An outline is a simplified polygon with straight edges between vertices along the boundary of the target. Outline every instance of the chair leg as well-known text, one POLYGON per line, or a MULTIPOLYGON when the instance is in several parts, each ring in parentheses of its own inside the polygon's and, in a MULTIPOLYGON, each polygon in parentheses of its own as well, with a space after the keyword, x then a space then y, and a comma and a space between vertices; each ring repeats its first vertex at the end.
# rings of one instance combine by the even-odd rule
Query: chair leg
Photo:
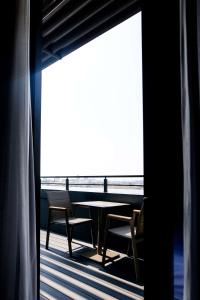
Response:
POLYGON ((103 248, 102 263, 103 268, 105 265, 106 253, 108 245, 108 234, 109 222, 107 219, 104 233, 104 243, 103 248))
POLYGON ((131 244, 131 240, 128 240, 127 254, 127 256, 130 256, 130 252, 131 244))
POLYGON ((47 228, 46 243, 46 249, 48 250, 49 243, 50 229, 50 219, 51 215, 49 214, 51 214, 49 209, 48 216, 48 221, 47 228))
POLYGON ((69 256, 72 257, 72 248, 71 244, 72 240, 71 233, 71 229, 69 225, 70 224, 66 224, 67 234, 68 245, 69 251, 69 256))
POLYGON ((72 243, 73 232, 74 230, 73 226, 70 226, 70 242, 72 243))
POLYGON ((91 237, 93 248, 97 248, 96 247, 94 239, 95 231, 94 222, 95 221, 91 220, 91 237))
POLYGON ((138 282, 140 277, 140 271, 138 262, 138 258, 136 244, 135 240, 133 237, 132 242, 133 257, 134 263, 135 273, 136 277, 136 281, 138 282))

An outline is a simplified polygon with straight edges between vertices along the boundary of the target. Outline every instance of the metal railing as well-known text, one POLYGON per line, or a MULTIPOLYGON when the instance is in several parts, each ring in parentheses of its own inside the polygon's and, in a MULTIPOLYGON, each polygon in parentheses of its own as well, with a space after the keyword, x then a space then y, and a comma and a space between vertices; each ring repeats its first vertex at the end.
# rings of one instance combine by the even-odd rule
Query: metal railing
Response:
POLYGON ((132 189, 137 190, 143 192, 143 181, 144 175, 100 175, 96 176, 92 175, 90 176, 41 176, 41 188, 50 189, 54 188, 52 189, 81 190, 79 189, 90 191, 96 187, 96 191, 100 191, 106 193, 109 191, 121 192, 122 190, 127 193, 127 191, 132 189), (100 186, 103 188, 99 190, 100 186))

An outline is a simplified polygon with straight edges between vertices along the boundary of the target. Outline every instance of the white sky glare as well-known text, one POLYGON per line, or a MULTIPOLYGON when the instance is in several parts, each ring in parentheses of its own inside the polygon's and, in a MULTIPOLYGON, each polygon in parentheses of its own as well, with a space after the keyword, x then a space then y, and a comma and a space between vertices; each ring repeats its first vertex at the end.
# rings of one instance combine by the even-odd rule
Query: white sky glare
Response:
POLYGON ((143 123, 142 100, 142 63, 141 28, 141 14, 139 13, 98 37, 49 67, 42 72, 42 108, 41 153, 41 176, 90 175, 126 175, 143 174, 143 123))

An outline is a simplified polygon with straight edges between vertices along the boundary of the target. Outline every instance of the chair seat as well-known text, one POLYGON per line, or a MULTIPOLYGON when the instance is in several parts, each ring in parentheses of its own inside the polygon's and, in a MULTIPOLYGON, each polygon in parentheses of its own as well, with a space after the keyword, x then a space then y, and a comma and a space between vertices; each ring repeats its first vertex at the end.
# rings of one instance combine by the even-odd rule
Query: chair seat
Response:
MULTIPOLYGON (((130 227, 128 224, 127 226, 123 226, 110 229, 108 231, 113 234, 124 237, 125 238, 131 239, 131 232, 130 227)), ((136 229, 137 228, 134 228, 134 232, 136 229)))
POLYGON ((93 219, 85 218, 79 218, 71 217, 73 218, 69 218, 69 223, 70 225, 74 225, 82 223, 91 222, 92 220, 93 219))
MULTIPOLYGON (((91 222, 92 220, 93 219, 85 218, 78 218, 72 217, 68 219, 69 221, 69 225, 76 225, 84 223, 91 222)), ((65 218, 61 218, 52 222, 55 224, 66 224, 66 222, 65 218)))

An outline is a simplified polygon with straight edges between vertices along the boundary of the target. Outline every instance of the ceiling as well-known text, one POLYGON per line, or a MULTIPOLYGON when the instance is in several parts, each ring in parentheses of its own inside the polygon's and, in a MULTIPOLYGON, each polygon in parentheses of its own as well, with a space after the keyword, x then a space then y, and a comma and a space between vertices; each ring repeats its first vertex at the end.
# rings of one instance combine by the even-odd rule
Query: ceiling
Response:
POLYGON ((42 33, 42 65, 43 69, 70 53, 109 29, 117 25, 141 10, 141 0, 43 0, 43 4, 42 33))

